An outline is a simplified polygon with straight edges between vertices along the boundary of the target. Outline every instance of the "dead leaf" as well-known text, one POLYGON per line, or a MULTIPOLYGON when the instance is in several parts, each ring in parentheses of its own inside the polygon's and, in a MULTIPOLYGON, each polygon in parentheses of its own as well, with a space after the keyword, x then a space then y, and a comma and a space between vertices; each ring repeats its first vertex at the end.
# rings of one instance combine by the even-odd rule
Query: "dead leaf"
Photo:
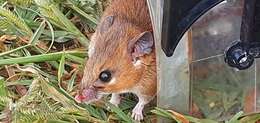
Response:
POLYGON ((22 68, 18 65, 15 66, 20 70, 24 72, 30 72, 34 74, 38 74, 38 71, 31 66, 25 67, 27 68, 22 68))
POLYGON ((194 103, 192 103, 192 106, 190 114, 192 114, 192 116, 194 116, 198 118, 203 118, 203 115, 198 106, 194 103))
POLYGON ((175 119, 175 118, 183 123, 189 123, 189 120, 188 120, 181 114, 171 110, 166 110, 168 111, 173 115, 174 119, 175 119))
POLYGON ((16 39, 17 37, 13 35, 2 35, 0 38, 0 42, 10 41, 16 39))
MULTIPOLYGON (((46 50, 50 47, 46 46, 49 44, 46 42, 42 42, 40 41, 36 43, 37 46, 42 49, 46 50)), ((29 37, 19 37, 19 42, 22 44, 28 44, 30 39, 29 37)))
MULTIPOLYGON (((11 81, 15 81, 19 79, 17 75, 16 77, 15 75, 16 74, 14 68, 12 67, 5 66, 6 69, 9 77, 11 81), (10 78, 11 77, 13 78, 10 78)), ((15 87, 18 94, 19 92, 19 95, 24 96, 27 92, 27 88, 25 86, 21 85, 16 85, 15 87)))
POLYGON ((5 43, 8 43, 13 40, 16 39, 16 36, 10 35, 2 35, 0 38, 0 49, 2 52, 6 50, 5 43))
POLYGON ((257 107, 254 105, 255 103, 256 105, 257 101, 255 97, 256 97, 256 94, 258 94, 258 90, 254 88, 251 88, 247 90, 246 93, 244 101, 244 107, 243 111, 246 113, 254 112, 257 107))

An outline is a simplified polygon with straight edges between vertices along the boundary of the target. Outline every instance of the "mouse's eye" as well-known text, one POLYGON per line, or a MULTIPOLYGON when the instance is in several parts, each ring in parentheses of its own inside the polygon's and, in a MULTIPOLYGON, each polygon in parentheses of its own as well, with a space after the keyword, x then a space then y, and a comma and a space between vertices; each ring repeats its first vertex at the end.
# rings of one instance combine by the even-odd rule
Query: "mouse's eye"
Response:
POLYGON ((107 70, 106 70, 102 72, 101 72, 99 76, 99 79, 104 82, 109 82, 111 79, 111 72, 107 70))

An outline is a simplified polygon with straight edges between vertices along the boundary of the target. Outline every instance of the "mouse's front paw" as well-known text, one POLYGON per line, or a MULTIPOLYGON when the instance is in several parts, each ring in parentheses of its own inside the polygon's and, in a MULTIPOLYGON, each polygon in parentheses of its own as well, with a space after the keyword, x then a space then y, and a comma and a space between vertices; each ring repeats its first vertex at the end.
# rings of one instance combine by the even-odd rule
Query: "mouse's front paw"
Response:
POLYGON ((118 107, 119 103, 120 105, 121 98, 119 94, 117 94, 113 93, 109 102, 118 107))
POLYGON ((135 120, 138 121, 144 120, 142 119, 144 118, 142 112, 143 110, 143 106, 141 106, 137 104, 134 109, 133 109, 131 117, 135 120))
POLYGON ((142 112, 134 112, 133 110, 132 114, 132 118, 137 121, 139 121, 143 120, 143 116, 142 112))

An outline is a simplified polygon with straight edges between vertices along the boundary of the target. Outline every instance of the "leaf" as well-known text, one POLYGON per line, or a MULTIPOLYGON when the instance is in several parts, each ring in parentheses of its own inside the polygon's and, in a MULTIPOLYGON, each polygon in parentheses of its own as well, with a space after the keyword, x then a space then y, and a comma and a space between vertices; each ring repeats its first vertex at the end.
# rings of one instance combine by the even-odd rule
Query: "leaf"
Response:
POLYGON ((29 72, 34 74, 38 74, 38 71, 34 68, 36 67, 31 66, 27 66, 24 68, 22 68, 18 65, 16 65, 18 69, 24 72, 29 72))
POLYGON ((66 30, 70 32, 75 35, 81 44, 85 47, 87 47, 89 45, 89 41, 85 36, 85 35, 80 32, 71 21, 70 22, 63 13, 62 15, 62 11, 61 13, 56 6, 53 5, 49 7, 52 7, 52 12, 53 10, 54 15, 56 15, 59 20, 66 28, 66 30))
POLYGON ((127 98, 126 98, 122 99, 122 100, 119 105, 120 109, 123 110, 128 110, 133 108, 136 104, 136 102, 127 98))
MULTIPOLYGON (((14 9, 15 13, 26 22, 27 25, 31 28, 33 27, 29 25, 31 25, 31 23, 33 23, 32 25, 37 24, 37 27, 41 24, 37 21, 37 22, 34 21, 35 17, 36 19, 38 14, 40 16, 37 11, 37 7, 35 6, 26 6, 28 7, 22 6, 16 6, 14 9)), ((34 29, 36 29, 36 28, 32 28, 34 29)))
POLYGON ((74 10, 82 16, 88 20, 94 25, 97 25, 98 21, 90 15, 86 13, 78 7, 76 6, 74 1, 72 0, 68 0, 68 5, 70 8, 74 10))
POLYGON ((46 22, 42 22, 41 24, 34 34, 31 38, 29 42, 29 44, 22 46, 19 47, 2 53, 0 53, 0 56, 2 56, 10 54, 16 52, 20 50, 31 46, 31 45, 35 45, 35 44, 38 40, 40 36, 41 35, 44 28, 45 28, 45 24, 44 23, 46 22))
POLYGON ((58 82, 61 83, 61 79, 64 72, 65 58, 65 54, 63 54, 60 61, 58 72, 58 82))
POLYGON ((7 86, 22 85, 31 85, 32 81, 33 80, 21 80, 17 81, 7 82, 6 85, 7 86))
POLYGON ((236 123, 240 121, 238 120, 241 115, 242 117, 243 111, 241 111, 239 112, 228 121, 228 123, 236 123))
POLYGON ((46 21, 50 29, 51 33, 51 43, 47 51, 46 52, 46 53, 50 51, 54 43, 55 39, 55 33, 53 27, 49 21, 46 21))
POLYGON ((68 81, 67 90, 69 92, 70 92, 74 89, 73 88, 75 82, 76 76, 78 72, 76 70, 71 77, 72 78, 68 81))
POLYGON ((45 26, 45 21, 43 21, 38 28, 34 34, 31 38, 29 42, 29 44, 35 45, 43 31, 46 25, 45 26))
POLYGON ((11 41, 17 39, 17 36, 11 35, 2 35, 0 38, 0 42, 11 41))
MULTIPOLYGON (((54 33, 55 33, 54 38, 56 38, 56 39, 60 37, 69 38, 73 38, 70 32, 59 30, 55 30, 54 33)), ((44 30, 43 33, 44 34, 43 37, 45 39, 51 40, 51 39, 47 37, 52 37, 52 35, 50 31, 48 30, 44 30)))
POLYGON ((41 86, 45 94, 49 96, 56 101, 62 104, 63 104, 64 107, 69 108, 73 108, 71 109, 75 108, 74 103, 75 102, 69 99, 64 95, 57 90, 53 85, 47 82, 42 77, 40 80, 41 86))
POLYGON ((85 58, 78 57, 70 54, 66 54, 66 56, 65 57, 70 60, 78 63, 83 64, 85 62, 85 58))
POLYGON ((58 120, 47 120, 47 123, 72 123, 70 121, 58 120))
POLYGON ((101 114, 97 111, 99 110, 97 110, 91 105, 85 105, 84 108, 93 116, 99 119, 102 119, 101 114))
POLYGON ((172 113, 172 117, 178 121, 178 123, 189 123, 189 121, 182 115, 181 114, 171 110, 168 110, 168 112, 172 113))
POLYGON ((184 121, 188 123, 188 122, 197 123, 217 123, 219 122, 208 119, 201 119, 195 118, 190 116, 182 115, 178 113, 170 111, 170 112, 157 107, 154 108, 156 109, 151 111, 151 112, 158 115, 168 119, 171 119, 178 122, 178 123, 182 123, 184 121))
POLYGON ((26 44, 28 45, 21 46, 17 48, 11 50, 1 53, 0 52, 0 57, 13 53, 23 49, 31 46, 30 44, 26 44))
POLYGON ((45 1, 39 0, 35 0, 36 3, 39 7, 40 5, 40 10, 42 14, 48 18, 50 18, 50 22, 59 27, 71 33, 72 34, 79 40, 80 44, 86 47, 88 46, 89 42, 88 38, 83 34, 81 32, 65 15, 58 9, 58 6, 51 1, 49 0, 43 0, 45 1))
POLYGON ((85 51, 75 50, 73 51, 68 51, 60 52, 45 54, 30 56, 15 58, 4 59, 0 59, 0 66, 2 65, 15 64, 32 63, 40 62, 51 61, 55 61, 60 60, 62 56, 64 53, 73 55, 83 57, 86 55, 85 51))
POLYGON ((0 7, 0 17, 5 18, 6 18, 7 21, 8 19, 9 24, 13 24, 13 25, 18 28, 14 28, 19 32, 20 32, 24 35, 31 36, 33 34, 31 30, 24 21, 20 18, 19 18, 13 13, 11 11, 4 8, 0 7))
POLYGON ((27 6, 31 5, 33 2, 33 0, 8 0, 9 2, 16 5, 27 6))
POLYGON ((111 107, 109 108, 113 111, 112 112, 116 113, 116 115, 126 122, 129 123, 133 123, 134 122, 132 118, 127 115, 119 108, 108 102, 108 103, 105 104, 109 107, 111 107))
POLYGON ((250 115, 244 116, 240 119, 240 123, 255 123, 260 120, 260 113, 254 113, 256 114, 252 114, 250 115))
POLYGON ((103 120, 106 120, 108 118, 104 110, 99 108, 96 109, 99 111, 100 117, 102 117, 103 120))
POLYGON ((1 76, 0 77, 0 97, 6 97, 7 96, 7 92, 6 91, 4 78, 1 76))
POLYGON ((172 119, 171 113, 169 113, 169 112, 158 107, 155 107, 155 110, 152 110, 151 112, 166 118, 171 119, 172 119))
POLYGON ((200 119, 189 116, 185 116, 190 122, 195 123, 217 123, 219 122, 215 121, 208 119, 200 119))

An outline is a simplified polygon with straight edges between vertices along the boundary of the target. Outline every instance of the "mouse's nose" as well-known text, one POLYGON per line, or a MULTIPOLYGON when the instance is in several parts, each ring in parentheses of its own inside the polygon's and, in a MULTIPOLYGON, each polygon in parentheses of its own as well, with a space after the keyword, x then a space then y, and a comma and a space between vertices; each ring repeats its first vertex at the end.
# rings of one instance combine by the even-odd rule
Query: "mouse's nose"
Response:
POLYGON ((82 90, 82 92, 79 92, 75 97, 76 102, 81 103, 85 102, 89 102, 89 101, 97 99, 97 92, 95 88, 91 87, 92 88, 87 88, 82 90))
POLYGON ((86 97, 81 94, 77 94, 75 97, 75 101, 78 103, 83 103, 84 101, 85 99, 86 101, 86 97))

